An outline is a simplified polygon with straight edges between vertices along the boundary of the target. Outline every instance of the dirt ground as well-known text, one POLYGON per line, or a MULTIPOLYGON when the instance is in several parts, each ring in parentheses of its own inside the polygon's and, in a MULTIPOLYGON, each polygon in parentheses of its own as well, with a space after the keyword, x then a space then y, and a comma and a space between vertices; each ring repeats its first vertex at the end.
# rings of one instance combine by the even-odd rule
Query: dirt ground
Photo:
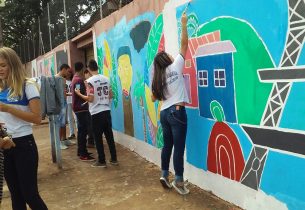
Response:
MULTIPOLYGON (((119 162, 119 166, 113 166, 109 164, 107 168, 95 168, 91 167, 91 162, 81 162, 76 155, 76 146, 72 146, 68 149, 63 151, 63 169, 58 169, 56 164, 52 164, 48 125, 46 125, 34 126, 34 133, 39 151, 39 161, 38 180, 40 193, 50 210, 97 210, 110 209, 114 210, 137 209, 141 210, 152 209, 162 209, 166 210, 177 209, 185 209, 190 210, 194 209, 207 210, 238 210, 239 208, 218 198, 209 192, 204 191, 193 185, 189 186, 191 194, 182 197, 173 190, 166 190, 162 188, 159 182, 160 168, 147 161, 135 153, 117 144, 117 149, 119 162)), ((7 210, 11 210, 10 196, 6 185, 4 191, 4 197, 1 209, 7 210)), ((106 158, 109 157, 108 147, 105 147, 106 158)), ((97 156, 94 148, 88 150, 97 156)))

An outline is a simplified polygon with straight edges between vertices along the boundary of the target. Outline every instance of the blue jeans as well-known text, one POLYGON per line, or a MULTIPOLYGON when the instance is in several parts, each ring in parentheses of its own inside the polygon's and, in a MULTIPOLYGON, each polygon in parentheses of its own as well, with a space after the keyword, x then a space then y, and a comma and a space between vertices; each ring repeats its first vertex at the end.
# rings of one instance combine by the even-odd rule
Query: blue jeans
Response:
POLYGON ((74 118, 72 108, 72 104, 67 103, 69 104, 67 104, 67 108, 66 112, 67 118, 69 129, 69 136, 73 135, 74 133, 75 135, 74 126, 74 118))
POLYGON ((66 127, 66 110, 67 112, 66 108, 66 105, 62 107, 60 112, 58 115, 54 115, 55 117, 55 121, 56 119, 57 123, 58 121, 61 128, 66 127))
POLYGON ((170 159, 173 147, 174 147, 174 152, 173 159, 175 174, 175 181, 183 181, 184 163, 184 154, 186 138, 187 130, 187 117, 185 107, 173 105, 173 106, 161 111, 161 123, 163 131, 164 146, 162 150, 161 157, 162 177, 168 177, 169 173, 169 167, 170 159))

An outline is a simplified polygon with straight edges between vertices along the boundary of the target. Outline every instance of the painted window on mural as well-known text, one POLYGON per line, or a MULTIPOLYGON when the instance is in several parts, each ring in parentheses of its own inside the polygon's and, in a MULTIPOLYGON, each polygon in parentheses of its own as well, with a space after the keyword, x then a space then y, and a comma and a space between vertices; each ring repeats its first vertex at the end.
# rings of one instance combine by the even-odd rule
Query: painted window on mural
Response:
POLYGON ((199 87, 208 87, 208 71, 206 70, 200 70, 199 69, 198 74, 199 87))
POLYGON ((225 73, 225 69, 215 69, 214 72, 214 84, 216 88, 225 88, 226 86, 226 80, 225 73))
POLYGON ((185 61, 185 68, 191 68, 192 66, 191 60, 189 59, 185 61))

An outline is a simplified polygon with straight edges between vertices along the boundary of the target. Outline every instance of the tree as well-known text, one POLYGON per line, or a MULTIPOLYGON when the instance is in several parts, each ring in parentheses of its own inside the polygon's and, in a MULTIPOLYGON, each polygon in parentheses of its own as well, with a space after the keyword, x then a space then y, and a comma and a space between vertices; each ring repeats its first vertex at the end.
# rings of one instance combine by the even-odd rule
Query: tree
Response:
MULTIPOLYGON (((53 48, 66 41, 65 28, 65 18, 63 6, 63 0, 6 0, 6 5, 4 8, 0 8, 0 17, 2 17, 3 37, 4 45, 15 49, 25 63, 44 53, 39 50, 39 44, 43 44, 46 53, 50 50, 49 29, 49 25, 51 29, 52 48, 53 48), (50 21, 49 23, 47 4, 49 3, 50 21), (38 18, 40 21, 41 40, 39 34, 39 23, 38 18)), ((99 14, 99 0, 65 0, 66 6, 66 13, 68 34, 68 38, 70 39, 77 35, 82 29, 86 23, 85 21, 81 21, 81 17, 95 17, 97 16, 92 14, 99 14)), ((112 3, 112 8, 108 7, 107 4, 103 6, 103 11, 104 17, 115 11, 113 8, 118 9, 121 1, 123 6, 131 2, 133 0, 108 0, 106 1, 112 3)), ((92 19, 87 27, 90 27, 97 19, 92 19)))
POLYGON ((36 30, 35 24, 38 16, 42 14, 42 9, 46 4, 49 0, 6 0, 4 8, 0 8, 0 13, 2 17, 2 23, 3 33, 4 45, 14 48, 18 52, 17 48, 20 47, 21 43, 25 40, 32 40, 32 31, 36 30))

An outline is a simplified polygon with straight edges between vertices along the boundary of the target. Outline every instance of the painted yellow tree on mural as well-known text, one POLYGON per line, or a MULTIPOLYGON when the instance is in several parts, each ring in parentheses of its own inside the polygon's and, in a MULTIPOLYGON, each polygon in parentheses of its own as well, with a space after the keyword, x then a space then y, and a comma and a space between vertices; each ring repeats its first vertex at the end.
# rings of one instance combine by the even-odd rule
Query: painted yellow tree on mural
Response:
POLYGON ((110 72, 112 69, 112 60, 111 53, 108 42, 106 41, 108 40, 104 40, 104 51, 105 51, 103 63, 104 64, 103 67, 103 74, 108 77, 110 77, 110 72))

